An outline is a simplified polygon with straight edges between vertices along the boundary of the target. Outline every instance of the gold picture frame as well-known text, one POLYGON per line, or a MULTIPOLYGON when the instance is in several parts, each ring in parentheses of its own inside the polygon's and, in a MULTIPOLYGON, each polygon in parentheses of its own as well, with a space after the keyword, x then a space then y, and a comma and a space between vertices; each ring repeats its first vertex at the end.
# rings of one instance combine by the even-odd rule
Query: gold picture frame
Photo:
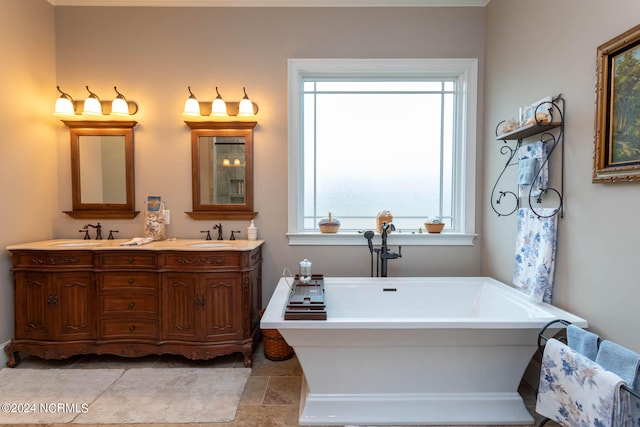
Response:
POLYGON ((592 179, 592 183, 640 181, 640 109, 640 88, 634 88, 630 78, 636 78, 640 70, 640 24, 603 44, 597 48, 597 74, 596 97, 595 137, 594 165, 592 179))

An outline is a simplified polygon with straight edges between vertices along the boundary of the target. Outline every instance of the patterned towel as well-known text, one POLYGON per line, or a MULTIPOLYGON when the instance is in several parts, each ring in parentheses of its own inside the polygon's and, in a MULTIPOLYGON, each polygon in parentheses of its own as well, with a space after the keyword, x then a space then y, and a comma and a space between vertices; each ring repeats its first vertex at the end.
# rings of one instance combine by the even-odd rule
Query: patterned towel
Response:
MULTIPOLYGON (((513 283, 519 290, 536 300, 551 303, 553 278, 556 253, 557 229, 557 215, 553 215, 548 218, 540 218, 530 209, 520 208, 518 212, 518 222, 513 283)), ((537 210, 541 215, 545 216, 554 213, 550 207, 537 210)))
POLYGON ((519 197, 528 197, 531 190, 531 196, 537 196, 549 186, 548 171, 548 162, 544 162, 548 154, 548 149, 547 144, 543 141, 538 141, 531 144, 521 146, 518 151, 518 166, 519 172, 518 176, 519 192, 519 197))
POLYGON ((620 402, 621 385, 625 383, 620 377, 613 373, 605 370, 599 365, 571 349, 556 339, 549 339, 545 345, 540 376, 540 382, 536 405, 536 412, 566 427, 604 427, 621 425, 625 418, 620 402))

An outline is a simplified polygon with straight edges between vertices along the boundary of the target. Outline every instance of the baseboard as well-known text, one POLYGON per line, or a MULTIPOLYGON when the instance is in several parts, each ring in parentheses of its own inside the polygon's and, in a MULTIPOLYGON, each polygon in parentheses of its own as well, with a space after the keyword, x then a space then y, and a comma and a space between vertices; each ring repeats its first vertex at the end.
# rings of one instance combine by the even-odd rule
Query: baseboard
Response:
POLYGON ((8 360, 8 357, 4 349, 11 341, 12 340, 9 340, 5 342, 0 344, 0 349, 3 351, 0 351, 0 368, 2 368, 6 367, 6 364, 8 360))

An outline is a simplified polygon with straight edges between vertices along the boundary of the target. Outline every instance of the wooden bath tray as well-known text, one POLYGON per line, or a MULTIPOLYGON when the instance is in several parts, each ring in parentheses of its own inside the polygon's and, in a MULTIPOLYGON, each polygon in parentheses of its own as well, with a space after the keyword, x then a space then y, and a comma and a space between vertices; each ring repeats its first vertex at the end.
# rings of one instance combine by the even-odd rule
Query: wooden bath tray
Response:
POLYGON ((327 316, 325 300, 323 275, 312 275, 310 282, 301 282, 299 275, 296 275, 293 283, 293 287, 288 299, 284 315, 284 320, 326 320, 327 316))

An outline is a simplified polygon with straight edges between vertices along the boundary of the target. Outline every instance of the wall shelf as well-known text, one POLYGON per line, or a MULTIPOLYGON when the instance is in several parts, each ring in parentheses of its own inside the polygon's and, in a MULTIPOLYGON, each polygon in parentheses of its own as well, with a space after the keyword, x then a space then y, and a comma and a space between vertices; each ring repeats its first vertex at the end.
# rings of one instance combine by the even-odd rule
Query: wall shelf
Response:
MULTIPOLYGON (((521 198, 526 200, 532 211, 539 217, 550 217, 559 213, 563 217, 564 167, 564 99, 559 95, 551 101, 546 101, 537 105, 534 112, 536 122, 499 135, 498 130, 502 122, 496 127, 496 138, 505 143, 500 148, 500 153, 507 158, 503 168, 495 182, 491 194, 491 207, 498 216, 508 216, 516 212, 521 204, 521 198), (536 136, 545 143, 547 153, 541 160, 533 181, 538 180, 540 173, 548 166, 549 160, 560 144, 560 168, 559 189, 550 185, 551 181, 538 194, 534 194, 534 185, 529 186, 527 195, 523 197, 519 196, 519 191, 503 190, 502 179, 505 173, 510 167, 520 165, 518 156, 520 148, 524 146, 524 140, 536 136), (539 112, 544 112, 548 114, 548 119, 543 122, 539 121, 537 117, 539 112), (551 213, 541 214, 542 207, 553 207, 551 213), (515 145, 508 144, 515 140, 515 145)), ((509 188, 514 184, 509 183, 503 186, 509 188)))

